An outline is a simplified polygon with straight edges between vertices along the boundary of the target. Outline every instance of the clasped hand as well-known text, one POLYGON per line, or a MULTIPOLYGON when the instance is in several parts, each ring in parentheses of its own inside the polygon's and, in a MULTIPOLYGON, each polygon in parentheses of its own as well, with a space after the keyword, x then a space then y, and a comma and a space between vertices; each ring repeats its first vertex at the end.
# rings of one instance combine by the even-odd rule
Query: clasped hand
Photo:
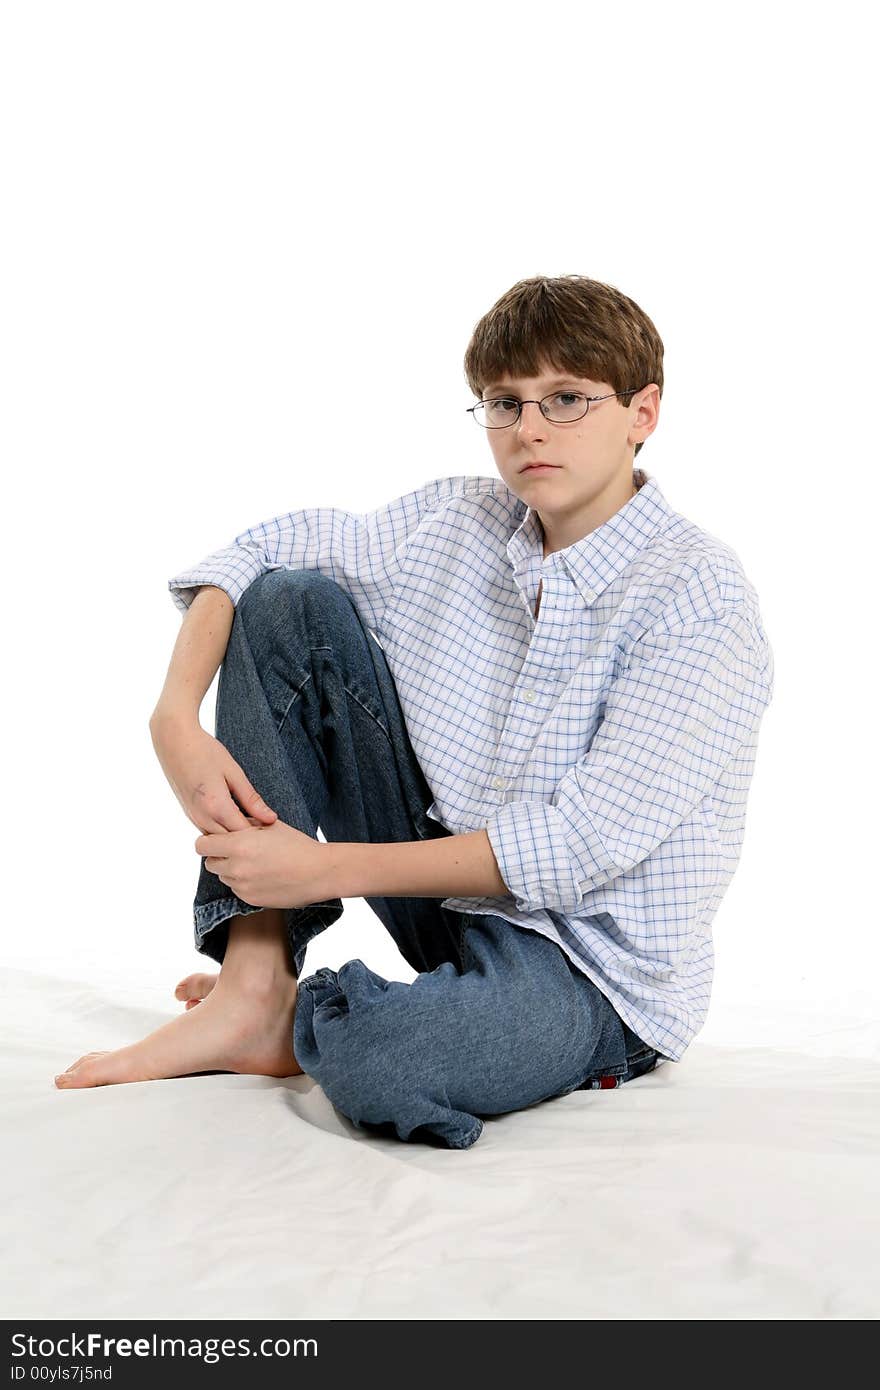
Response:
POLYGON ((231 889, 240 900, 254 907, 300 907, 325 900, 331 894, 327 882, 327 845, 278 820, 267 826, 248 816, 252 828, 203 834, 194 842, 197 853, 205 858, 205 867, 231 889))

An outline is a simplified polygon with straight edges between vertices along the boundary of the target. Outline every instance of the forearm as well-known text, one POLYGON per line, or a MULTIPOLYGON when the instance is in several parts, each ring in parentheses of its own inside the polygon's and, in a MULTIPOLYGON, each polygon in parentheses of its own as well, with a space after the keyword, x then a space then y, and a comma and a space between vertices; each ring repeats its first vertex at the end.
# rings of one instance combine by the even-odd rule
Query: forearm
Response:
POLYGON ((235 610, 232 601, 224 591, 214 586, 206 586, 199 589, 184 617, 176 640, 164 685, 150 722, 158 721, 165 717, 181 717, 198 719, 201 703, 224 657, 233 623, 235 610))
POLYGON ((479 831, 422 841, 381 843, 333 842, 327 845, 328 897, 463 897, 508 896, 510 891, 500 875, 487 833, 479 831))

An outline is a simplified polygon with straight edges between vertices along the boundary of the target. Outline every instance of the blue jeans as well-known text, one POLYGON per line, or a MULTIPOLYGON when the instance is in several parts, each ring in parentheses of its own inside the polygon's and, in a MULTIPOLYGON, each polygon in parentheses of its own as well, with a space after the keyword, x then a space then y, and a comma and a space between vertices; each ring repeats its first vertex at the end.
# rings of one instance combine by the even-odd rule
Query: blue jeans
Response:
MULTIPOLYGON (((519 1110, 580 1088, 617 1086, 654 1067, 658 1054, 629 1029, 594 983, 574 967, 555 942, 494 915, 467 914, 444 909, 439 898, 377 897, 366 899, 417 976, 411 983, 388 981, 357 959, 301 978, 307 942, 342 915, 340 898, 283 910, 293 970, 300 978, 292 1041, 298 1063, 356 1128, 463 1150, 480 1138, 484 1117, 519 1110)), ((433 796, 412 748, 390 668, 345 590, 317 570, 267 571, 249 586, 239 601, 219 678, 215 733, 281 820, 316 838, 318 826, 327 841, 388 842, 434 839, 452 833, 425 814, 433 796)), ((261 910, 240 900, 205 867, 203 858, 194 906, 195 949, 222 964, 231 917, 261 910)))

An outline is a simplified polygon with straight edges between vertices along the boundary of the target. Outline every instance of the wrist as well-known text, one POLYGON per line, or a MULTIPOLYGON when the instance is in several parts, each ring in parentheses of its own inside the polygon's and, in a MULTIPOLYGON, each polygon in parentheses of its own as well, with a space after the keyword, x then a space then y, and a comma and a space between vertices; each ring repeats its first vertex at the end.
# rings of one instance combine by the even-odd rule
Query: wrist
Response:
POLYGON ((149 727, 152 732, 160 732, 169 729, 200 727, 199 708, 191 705, 165 705, 160 702, 156 705, 149 719, 149 727))
POLYGON ((353 864, 352 852, 361 849, 360 843, 355 842, 318 842, 322 853, 319 859, 322 894, 321 901, 339 898, 363 896, 354 880, 357 874, 356 865, 353 864))

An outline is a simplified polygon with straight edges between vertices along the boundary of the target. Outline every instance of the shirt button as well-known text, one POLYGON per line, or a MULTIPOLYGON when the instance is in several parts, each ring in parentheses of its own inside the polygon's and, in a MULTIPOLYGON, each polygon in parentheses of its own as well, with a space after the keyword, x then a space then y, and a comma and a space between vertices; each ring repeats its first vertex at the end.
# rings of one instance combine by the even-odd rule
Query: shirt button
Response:
POLYGON ((596 592, 590 589, 585 590, 583 595, 587 602, 592 603, 597 597, 596 592))
POLYGON ((507 785, 507 780, 500 777, 495 777, 492 781, 493 788, 500 790, 504 789, 507 785))
POLYGON ((530 703, 535 701, 537 697, 536 691, 532 689, 523 691, 523 699, 530 703))

